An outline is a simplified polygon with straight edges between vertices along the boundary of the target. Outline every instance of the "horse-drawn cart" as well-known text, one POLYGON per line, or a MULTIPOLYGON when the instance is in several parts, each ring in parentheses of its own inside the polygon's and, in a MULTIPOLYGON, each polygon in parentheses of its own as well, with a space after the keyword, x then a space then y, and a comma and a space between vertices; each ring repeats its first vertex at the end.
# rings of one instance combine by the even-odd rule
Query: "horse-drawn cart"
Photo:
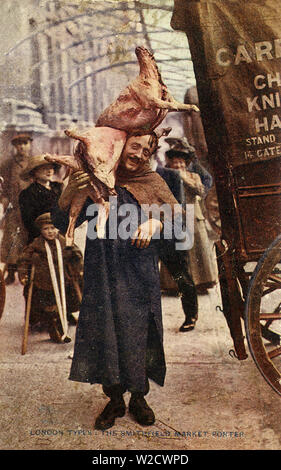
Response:
POLYGON ((280 0, 249 1, 213 0, 176 0, 171 24, 174 29, 182 30, 187 34, 196 78, 200 109, 208 151, 208 157, 213 173, 220 215, 221 235, 216 247, 223 309, 233 341, 236 356, 240 361, 248 357, 245 345, 245 330, 250 351, 262 375, 277 393, 281 396, 281 235, 281 117, 280 113, 281 99, 281 7, 280 0))

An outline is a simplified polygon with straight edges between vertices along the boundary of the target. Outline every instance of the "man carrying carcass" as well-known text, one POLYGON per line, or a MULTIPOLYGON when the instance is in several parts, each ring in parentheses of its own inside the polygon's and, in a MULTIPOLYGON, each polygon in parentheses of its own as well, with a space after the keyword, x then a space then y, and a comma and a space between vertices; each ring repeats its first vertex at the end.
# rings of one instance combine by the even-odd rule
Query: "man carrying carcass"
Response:
MULTIPOLYGON (((102 384, 104 393, 111 399, 95 422, 95 428, 101 430, 107 429, 114 425, 115 419, 124 415, 126 410, 123 394, 128 390, 131 394, 129 405, 129 412, 140 425, 152 425, 155 420, 154 412, 148 405, 144 397, 149 391, 149 378, 163 387, 166 371, 163 344, 163 336, 160 287, 158 265, 158 240, 151 238, 158 233, 163 233, 166 221, 162 219, 152 217, 141 223, 140 218, 143 204, 169 205, 174 208, 179 206, 164 180, 150 168, 149 159, 158 146, 158 137, 153 133, 146 135, 129 135, 123 149, 117 172, 116 187, 116 217, 117 227, 128 226, 130 222, 130 217, 124 208, 134 207, 137 220, 134 232, 127 238, 121 235, 122 230, 116 230, 116 236, 100 238, 93 237, 92 226, 93 212, 91 208, 92 201, 88 199, 77 220, 78 226, 85 220, 89 220, 84 262, 84 289, 77 329, 73 360, 69 379, 75 381, 102 384)), ((68 220, 66 213, 75 194, 83 190, 89 181, 88 175, 82 171, 75 171, 72 176, 59 201, 61 211, 53 211, 52 216, 55 225, 62 231, 66 231, 68 220)), ((106 229, 106 234, 110 233, 109 218, 106 229)))

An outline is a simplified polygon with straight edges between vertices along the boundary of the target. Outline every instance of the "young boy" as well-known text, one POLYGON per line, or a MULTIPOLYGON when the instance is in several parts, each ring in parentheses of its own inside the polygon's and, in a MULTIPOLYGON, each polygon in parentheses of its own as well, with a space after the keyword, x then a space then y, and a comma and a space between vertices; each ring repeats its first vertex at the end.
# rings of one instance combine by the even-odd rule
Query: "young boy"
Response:
POLYGON ((25 247, 18 261, 20 282, 24 285, 24 294, 26 301, 30 285, 30 277, 31 267, 34 266, 34 276, 30 316, 30 324, 32 329, 37 326, 46 327, 52 340, 58 343, 72 341, 67 335, 67 322, 75 324, 75 319, 72 313, 79 310, 81 301, 80 292, 82 285, 82 273, 83 265, 82 254, 77 246, 66 247, 64 238, 55 227, 52 222, 50 213, 46 213, 38 216, 35 222, 40 232, 40 236, 36 237, 33 242, 25 247))

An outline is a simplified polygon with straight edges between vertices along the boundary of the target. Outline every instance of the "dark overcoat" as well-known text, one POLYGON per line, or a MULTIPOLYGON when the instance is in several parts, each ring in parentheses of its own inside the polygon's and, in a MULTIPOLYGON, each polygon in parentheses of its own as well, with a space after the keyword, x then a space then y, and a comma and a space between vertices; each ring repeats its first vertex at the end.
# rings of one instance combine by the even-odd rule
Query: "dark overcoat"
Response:
MULTIPOLYGON (((157 240, 152 241, 148 248, 140 249, 131 244, 131 239, 124 240, 120 235, 115 239, 92 239, 92 223, 89 222, 84 258, 84 289, 76 335, 73 360, 69 380, 92 383, 99 383, 105 386, 120 384, 129 391, 147 392, 147 378, 153 379, 159 385, 163 386, 165 375, 165 363, 163 347, 163 337, 160 288, 157 249, 157 240)), ((134 197, 125 188, 117 188, 117 212, 121 204, 134 204, 140 216, 140 207, 134 197)), ((62 232, 67 229, 67 219, 58 211, 53 211, 52 217, 55 224, 62 232)), ((93 201, 88 200, 78 220, 79 224, 94 217, 86 217, 87 208, 93 201)), ((117 225, 128 217, 118 215, 117 225)))

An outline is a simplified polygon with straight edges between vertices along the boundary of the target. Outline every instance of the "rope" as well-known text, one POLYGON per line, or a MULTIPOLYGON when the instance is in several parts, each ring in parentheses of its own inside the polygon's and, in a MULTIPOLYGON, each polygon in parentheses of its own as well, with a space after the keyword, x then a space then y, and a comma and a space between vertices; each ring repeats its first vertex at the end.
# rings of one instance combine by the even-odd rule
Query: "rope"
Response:
POLYGON ((51 250, 49 244, 45 240, 45 246, 52 283, 57 305, 60 318, 63 330, 62 341, 67 335, 67 325, 66 302, 64 278, 63 262, 61 246, 58 239, 56 239, 56 246, 57 250, 59 271, 60 279, 60 283, 61 293, 60 293, 55 269, 51 250))

